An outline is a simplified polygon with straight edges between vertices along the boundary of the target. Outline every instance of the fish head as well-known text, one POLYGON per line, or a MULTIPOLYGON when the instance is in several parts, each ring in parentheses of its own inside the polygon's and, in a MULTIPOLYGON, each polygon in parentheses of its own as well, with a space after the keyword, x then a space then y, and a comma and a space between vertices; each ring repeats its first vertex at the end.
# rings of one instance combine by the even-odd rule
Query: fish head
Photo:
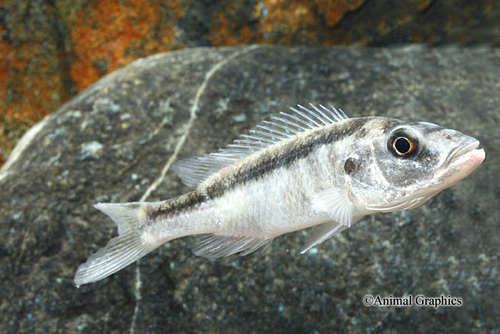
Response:
POLYGON ((479 141, 458 131, 447 129, 431 123, 423 122, 405 122, 381 118, 375 121, 374 130, 361 141, 357 145, 353 150, 354 154, 346 160, 344 167, 346 176, 350 190, 350 196, 357 207, 365 209, 363 214, 378 212, 386 212, 397 211, 418 207, 435 195, 466 177, 481 164, 485 157, 484 149, 479 149, 479 141))

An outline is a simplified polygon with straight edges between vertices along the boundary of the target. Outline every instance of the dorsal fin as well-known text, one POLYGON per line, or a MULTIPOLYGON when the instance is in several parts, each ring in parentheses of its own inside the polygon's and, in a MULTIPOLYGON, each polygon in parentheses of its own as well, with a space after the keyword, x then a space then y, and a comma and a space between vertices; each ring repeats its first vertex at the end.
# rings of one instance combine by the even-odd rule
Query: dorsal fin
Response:
POLYGON ((212 153, 199 157, 186 159, 175 163, 172 167, 172 170, 188 187, 195 188, 211 175, 245 157, 270 146, 304 132, 340 121, 349 118, 341 109, 337 109, 332 106, 330 110, 322 105, 317 106, 310 104, 310 109, 297 104, 297 108, 291 107, 292 113, 288 113, 280 112, 279 116, 271 117, 270 121, 264 121, 251 130, 246 134, 242 135, 226 148, 220 150, 216 153, 212 153))

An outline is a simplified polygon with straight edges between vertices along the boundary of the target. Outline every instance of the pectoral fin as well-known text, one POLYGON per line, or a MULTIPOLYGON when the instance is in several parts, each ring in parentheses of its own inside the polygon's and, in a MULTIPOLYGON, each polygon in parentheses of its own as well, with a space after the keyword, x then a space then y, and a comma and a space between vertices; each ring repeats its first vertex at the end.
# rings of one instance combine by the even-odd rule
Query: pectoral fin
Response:
POLYGON ((322 212, 328 214, 332 219, 332 220, 341 225, 350 228, 353 222, 354 206, 349 197, 349 189, 331 188, 314 195, 312 199, 312 209, 317 212, 322 212))

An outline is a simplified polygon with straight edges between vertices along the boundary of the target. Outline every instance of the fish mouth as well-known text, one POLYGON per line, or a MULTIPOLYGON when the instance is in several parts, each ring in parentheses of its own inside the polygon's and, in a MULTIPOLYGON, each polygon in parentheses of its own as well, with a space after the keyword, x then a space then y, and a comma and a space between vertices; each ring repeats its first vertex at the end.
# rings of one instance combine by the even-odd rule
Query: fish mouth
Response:
POLYGON ((469 175, 482 163, 485 158, 485 153, 483 149, 479 149, 479 141, 475 140, 471 141, 468 141, 452 150, 443 164, 445 172, 439 179, 440 180, 436 185, 436 190, 440 191, 455 184, 469 175))
POLYGON ((463 145, 461 145, 452 150, 446 159, 444 165, 448 166, 460 160, 465 160, 461 158, 469 159, 466 157, 473 156, 478 156, 479 159, 482 155, 481 163, 484 158, 484 149, 478 149, 480 142, 476 140, 472 142, 468 142, 463 145))

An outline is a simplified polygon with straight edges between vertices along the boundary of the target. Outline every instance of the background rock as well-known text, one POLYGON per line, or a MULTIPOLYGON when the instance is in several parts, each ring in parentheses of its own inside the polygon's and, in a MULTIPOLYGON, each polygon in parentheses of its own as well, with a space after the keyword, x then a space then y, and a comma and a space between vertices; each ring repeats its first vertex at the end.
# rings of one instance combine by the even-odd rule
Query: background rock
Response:
POLYGON ((500 327, 498 267, 500 212, 498 208, 500 138, 499 125, 500 50, 485 47, 432 49, 421 46, 373 49, 319 48, 254 46, 213 49, 199 48, 157 55, 136 62, 101 79, 32 129, 0 172, 0 219, 2 223, 0 251, 0 332, 129 332, 265 332, 272 328, 277 332, 305 332, 405 330, 442 332, 471 331, 493 332, 500 327), (91 206, 97 202, 133 202, 148 194, 148 201, 162 200, 188 191, 170 171, 161 179, 162 172, 173 160, 217 150, 266 117, 295 104, 308 102, 339 105, 352 116, 383 115, 404 119, 431 121, 479 138, 487 154, 486 161, 472 176, 431 200, 421 208, 412 211, 367 217, 348 231, 302 256, 299 252, 305 236, 300 232, 278 238, 264 254, 211 260, 192 256, 186 239, 172 241, 139 262, 105 280, 76 289, 72 279, 77 266, 116 234, 112 221, 91 206), (364 294, 401 296, 406 294, 431 296, 450 295, 464 298, 462 308, 367 308, 361 303, 364 294))
POLYGON ((404 1, 382 0, 223 0, 216 1, 198 0, 113 0, 103 1, 81 0, 8 0, 0 2, 0 166, 24 131, 80 91, 104 75, 137 59, 163 51, 196 46, 226 46, 256 43, 319 46, 333 45, 378 46, 415 42, 436 45, 451 43, 499 45, 500 3, 493 0, 408 0, 404 1))

